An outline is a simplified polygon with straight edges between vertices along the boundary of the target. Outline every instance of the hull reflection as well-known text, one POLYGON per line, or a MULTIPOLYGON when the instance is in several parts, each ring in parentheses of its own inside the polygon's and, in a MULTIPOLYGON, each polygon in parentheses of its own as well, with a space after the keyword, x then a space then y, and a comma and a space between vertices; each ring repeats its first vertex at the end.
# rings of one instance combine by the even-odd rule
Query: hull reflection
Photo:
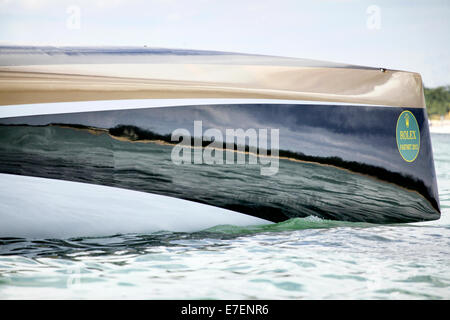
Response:
POLYGON ((413 109, 369 106, 331 105, 224 104, 211 106, 203 105, 32 116, 0 119, 0 172, 82 182, 141 191, 194 201, 232 210, 276 222, 292 218, 313 215, 328 219, 382 223, 420 221, 438 219, 440 212, 429 131, 425 108, 413 109), (225 138, 227 129, 279 131, 278 167, 275 174, 261 175, 261 150, 270 153, 270 148, 262 150, 261 145, 247 138, 244 146, 235 143, 230 145, 218 140, 214 141, 216 149, 222 151, 223 164, 213 164, 189 162, 180 165, 173 162, 173 150, 180 140, 174 140, 171 133, 180 128, 192 133, 184 151, 192 153, 190 159, 195 159, 196 149, 204 152, 209 144, 207 130, 215 129, 225 138), (405 109, 412 113, 417 121, 420 137, 420 150, 413 162, 406 162, 399 151, 396 139, 396 128, 398 117, 405 109), (239 147, 243 147, 244 163, 226 163, 226 159, 236 159, 239 147), (203 131, 195 135, 194 121, 202 121, 203 131))

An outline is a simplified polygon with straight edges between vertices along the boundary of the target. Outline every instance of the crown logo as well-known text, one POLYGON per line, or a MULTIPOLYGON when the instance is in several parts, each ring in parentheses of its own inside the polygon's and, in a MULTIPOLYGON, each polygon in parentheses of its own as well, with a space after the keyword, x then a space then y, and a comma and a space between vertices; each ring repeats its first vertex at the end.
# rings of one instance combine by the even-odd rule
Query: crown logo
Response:
POLYGON ((405 124, 408 129, 409 127, 409 115, 407 114, 405 114, 405 124))

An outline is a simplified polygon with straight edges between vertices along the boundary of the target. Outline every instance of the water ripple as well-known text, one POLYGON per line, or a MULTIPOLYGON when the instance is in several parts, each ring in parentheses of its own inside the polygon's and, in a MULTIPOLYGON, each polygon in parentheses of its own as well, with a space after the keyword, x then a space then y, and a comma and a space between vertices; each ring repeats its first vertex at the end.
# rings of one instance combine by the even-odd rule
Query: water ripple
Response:
POLYGON ((383 225, 330 221, 312 217, 293 219, 273 225, 246 227, 220 226, 194 233, 159 232, 150 234, 133 234, 94 238, 76 238, 67 240, 4 238, 0 239, 0 299, 90 298, 191 299, 444 299, 450 299, 450 178, 450 140, 448 136, 434 135, 433 140, 441 199, 442 217, 439 221, 409 224, 383 225))

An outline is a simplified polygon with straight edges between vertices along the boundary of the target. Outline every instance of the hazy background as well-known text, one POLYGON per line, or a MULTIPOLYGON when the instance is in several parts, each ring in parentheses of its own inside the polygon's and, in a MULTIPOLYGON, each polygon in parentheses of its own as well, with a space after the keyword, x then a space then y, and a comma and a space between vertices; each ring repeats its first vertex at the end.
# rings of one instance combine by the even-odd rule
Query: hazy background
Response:
POLYGON ((421 72, 426 87, 444 86, 450 83, 449 33, 450 29, 450 0, 422 1, 403 0, 389 1, 320 0, 310 1, 250 0, 246 1, 170 0, 72 0, 68 1, 54 0, 0 0, 0 43, 67 45, 128 45, 217 50, 299 57, 421 72))

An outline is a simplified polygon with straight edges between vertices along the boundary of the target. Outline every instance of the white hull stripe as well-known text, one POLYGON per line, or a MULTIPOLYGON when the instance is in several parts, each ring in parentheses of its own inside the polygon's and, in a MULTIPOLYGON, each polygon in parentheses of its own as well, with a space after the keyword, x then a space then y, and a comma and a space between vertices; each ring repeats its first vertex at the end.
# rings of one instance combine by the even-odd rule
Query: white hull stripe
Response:
POLYGON ((46 103, 0 106, 0 118, 18 117, 25 116, 73 113, 99 111, 135 109, 182 106, 205 105, 240 104, 279 104, 292 105, 296 104, 313 105, 338 105, 390 107, 383 105, 378 105, 360 104, 336 102, 324 102, 300 100, 257 99, 136 99, 131 100, 112 100, 90 101, 68 102, 46 103))

